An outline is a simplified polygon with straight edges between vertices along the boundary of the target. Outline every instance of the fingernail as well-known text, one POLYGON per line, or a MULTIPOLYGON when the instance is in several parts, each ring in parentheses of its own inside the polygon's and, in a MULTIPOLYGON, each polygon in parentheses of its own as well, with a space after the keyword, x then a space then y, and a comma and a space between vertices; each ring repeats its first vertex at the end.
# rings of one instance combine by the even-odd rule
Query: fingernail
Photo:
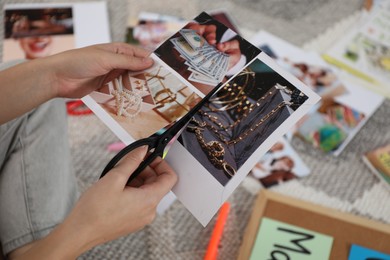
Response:
POLYGON ((142 59, 142 62, 148 64, 152 63, 153 61, 153 59, 149 57, 146 57, 142 59))
POLYGON ((144 151, 145 151, 145 153, 148 151, 149 147, 148 145, 144 145, 139 148, 144 151))
POLYGON ((107 150, 111 152, 117 152, 121 150, 127 146, 122 142, 114 142, 116 143, 112 143, 107 146, 107 150))

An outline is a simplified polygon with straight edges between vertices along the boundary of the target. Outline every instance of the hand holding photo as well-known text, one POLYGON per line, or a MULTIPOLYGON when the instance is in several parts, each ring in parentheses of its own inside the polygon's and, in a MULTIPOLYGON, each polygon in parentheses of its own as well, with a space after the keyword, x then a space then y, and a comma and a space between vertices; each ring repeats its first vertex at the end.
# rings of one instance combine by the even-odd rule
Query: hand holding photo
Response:
MULTIPOLYGON (((178 174, 179 180, 172 190, 178 198, 199 221, 202 225, 206 225, 222 204, 245 177, 260 157, 296 123, 320 99, 316 94, 294 77, 281 69, 265 54, 222 24, 215 20, 204 12, 159 46, 151 56, 154 60, 154 65, 148 69, 138 72, 126 72, 109 84, 82 99, 125 144, 130 145, 118 154, 105 170, 115 165, 115 160, 139 144, 146 144, 150 149, 164 157, 178 174), (172 142, 178 137, 179 142, 172 142)), ((147 164, 152 157, 148 156, 142 165, 147 164)))
POLYGON ((228 78, 237 73, 247 64, 261 52, 258 49, 245 40, 232 30, 205 13, 202 13, 191 22, 186 25, 177 33, 171 37, 169 41, 164 42, 155 52, 158 57, 170 67, 171 67, 198 90, 200 94, 206 94, 220 82, 225 82, 228 78))
POLYGON ((198 51, 205 46, 206 42, 206 40, 194 30, 192 29, 182 29, 179 31, 186 41, 191 47, 193 50, 198 51))

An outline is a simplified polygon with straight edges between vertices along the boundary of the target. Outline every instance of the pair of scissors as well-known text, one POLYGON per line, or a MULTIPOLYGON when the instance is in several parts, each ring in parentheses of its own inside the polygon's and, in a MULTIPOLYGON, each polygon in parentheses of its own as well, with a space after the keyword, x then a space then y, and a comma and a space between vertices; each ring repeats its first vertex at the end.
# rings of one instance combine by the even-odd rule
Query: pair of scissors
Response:
POLYGON ((131 151, 137 148, 145 145, 148 146, 148 151, 144 159, 130 177, 127 182, 128 186, 134 178, 135 179, 152 161, 159 156, 163 158, 167 145, 172 141, 176 140, 185 128, 192 118, 199 110, 221 87, 222 83, 220 83, 215 87, 199 102, 188 112, 175 123, 162 133, 158 132, 146 138, 140 139, 130 144, 121 150, 118 154, 114 156, 104 169, 100 177, 101 178, 109 171, 127 154, 131 151))

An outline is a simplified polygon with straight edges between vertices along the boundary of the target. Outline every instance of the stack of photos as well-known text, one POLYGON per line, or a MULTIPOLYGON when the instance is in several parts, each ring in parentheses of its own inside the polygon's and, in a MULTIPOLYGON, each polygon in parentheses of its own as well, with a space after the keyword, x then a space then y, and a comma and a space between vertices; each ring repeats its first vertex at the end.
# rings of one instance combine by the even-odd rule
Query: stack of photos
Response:
POLYGON ((88 2, 90 3, 58 4, 43 3, 39 4, 15 4, 5 5, 4 27, 3 62, 18 59, 34 59, 44 57, 78 47, 82 47, 93 44, 109 42, 110 38, 108 27, 107 9, 105 2, 88 2), (99 33, 95 33, 95 28, 99 28, 99 33))
POLYGON ((324 57, 330 62, 366 80, 371 84, 367 85, 373 90, 390 98, 390 88, 388 84, 390 77, 390 4, 388 1, 382 1, 373 7, 373 9, 367 17, 363 17, 355 27, 350 30, 347 34, 338 41, 325 53, 324 57))
POLYGON ((143 72, 127 72, 92 94, 82 99, 125 144, 129 144, 139 139, 167 129, 199 102, 204 95, 215 88, 219 90, 196 113, 178 138, 179 142, 174 142, 165 158, 177 173, 180 180, 172 190, 178 198, 199 221, 203 225, 207 224, 222 204, 242 181, 257 162, 260 157, 318 102, 319 96, 312 91, 296 78, 279 67, 264 53, 231 30, 205 13, 201 14, 160 45, 151 55, 155 64, 143 72), (193 80, 194 74, 199 74, 202 78, 193 80))
POLYGON ((285 138, 281 138, 278 142, 275 143, 267 153, 263 156, 261 158, 252 169, 249 176, 257 180, 266 188, 283 183, 290 180, 297 179, 304 177, 310 174, 310 170, 290 144, 285 138))
POLYGON ((295 126, 294 134, 302 138, 323 151, 338 156, 375 111, 383 101, 383 97, 361 87, 357 84, 352 82, 348 76, 342 76, 333 68, 326 64, 318 54, 310 52, 306 52, 271 34, 264 31, 261 31, 252 38, 252 43, 274 58, 278 64, 290 72, 314 91, 322 97, 322 102, 315 107, 308 115, 295 126), (363 105, 360 100, 367 100, 363 105))

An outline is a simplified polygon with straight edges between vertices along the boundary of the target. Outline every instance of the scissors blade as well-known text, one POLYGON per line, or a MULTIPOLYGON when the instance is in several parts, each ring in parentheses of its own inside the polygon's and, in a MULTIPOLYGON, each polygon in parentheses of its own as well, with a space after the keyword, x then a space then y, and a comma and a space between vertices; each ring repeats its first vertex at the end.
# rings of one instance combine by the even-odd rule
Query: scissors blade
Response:
MULTIPOLYGON (((222 84, 222 82, 215 87, 200 101, 189 111, 175 123, 171 126, 163 133, 161 135, 161 140, 166 140, 165 145, 173 143, 172 139, 173 140, 176 140, 188 124, 193 116, 200 110, 203 105, 207 103, 212 96, 221 88, 222 84)), ((169 150, 170 146, 168 149, 169 150)))
POLYGON ((164 149, 162 158, 164 159, 168 153, 174 142, 178 139, 181 134, 186 128, 190 121, 186 121, 188 122, 175 134, 177 135, 174 135, 165 147, 164 149))

